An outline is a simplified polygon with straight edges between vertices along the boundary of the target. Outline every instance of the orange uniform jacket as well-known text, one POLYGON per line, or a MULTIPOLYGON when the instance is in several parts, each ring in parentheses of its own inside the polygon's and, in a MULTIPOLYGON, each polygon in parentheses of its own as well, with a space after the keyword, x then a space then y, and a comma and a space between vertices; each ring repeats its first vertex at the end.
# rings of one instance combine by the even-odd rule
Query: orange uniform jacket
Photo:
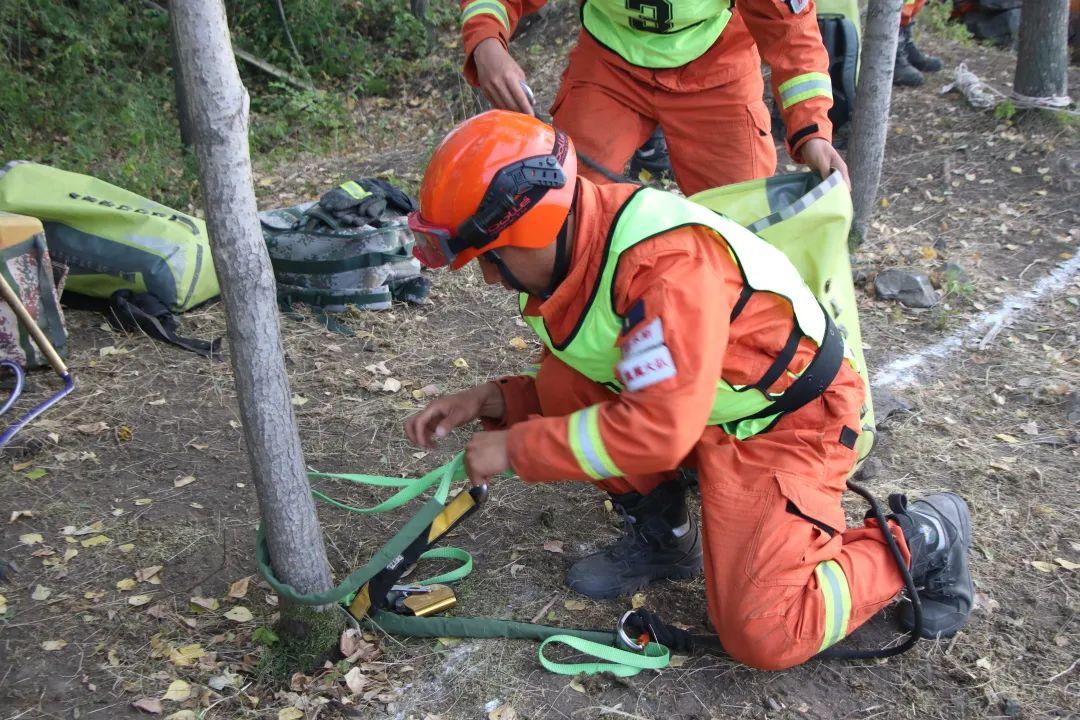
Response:
MULTIPOLYGON (((657 236, 628 249, 621 257, 614 284, 615 310, 624 316, 641 302, 644 318, 625 332, 621 342, 658 317, 677 374, 635 392, 626 391, 598 407, 601 440, 621 475, 643 475, 676 469, 703 435, 720 375, 736 385, 758 382, 786 342, 794 323, 789 303, 770 294, 754 293, 734 322, 728 321, 743 288, 742 276, 725 246, 710 230, 686 226, 657 236)), ((596 185, 580 179, 575 210, 572 257, 568 275, 546 302, 532 298, 524 311, 529 315, 543 315, 553 340, 560 341, 572 331, 591 294, 614 215, 636 187, 629 185, 596 185)), ((489 429, 509 428, 508 450, 512 467, 524 481, 589 480, 569 447, 568 416, 543 417, 533 378, 515 375, 498 381, 507 408, 501 423, 486 423, 489 429)), ((813 343, 804 339, 793 363, 800 367, 816 352, 813 343)), ((783 390, 793 380, 785 376, 770 388, 773 393, 783 390)), ((550 354, 543 362, 558 362, 550 354)))
MULTIPOLYGON (((772 71, 771 81, 774 95, 779 96, 778 87, 786 81, 811 72, 829 73, 829 61, 817 24, 815 6, 811 0, 796 14, 784 0, 738 0, 729 23, 711 49, 697 59, 679 68, 654 70, 632 65, 615 53, 604 48, 583 30, 579 38, 579 48, 590 47, 591 52, 601 54, 608 63, 633 75, 643 82, 676 92, 690 92, 732 83, 751 73, 759 73, 762 56, 772 71)), ((522 17, 539 9, 548 0, 497 0, 506 10, 507 25, 494 13, 473 14, 463 23, 462 34, 466 60, 464 70, 466 78, 473 86, 478 83, 471 53, 479 43, 489 38, 497 38, 506 46, 522 17)), ((800 161, 798 150, 810 138, 822 138, 831 142, 832 127, 827 115, 833 101, 828 96, 816 96, 794 104, 783 111, 789 152, 796 161, 800 161)), ((475 0, 460 0, 463 11, 475 0)))

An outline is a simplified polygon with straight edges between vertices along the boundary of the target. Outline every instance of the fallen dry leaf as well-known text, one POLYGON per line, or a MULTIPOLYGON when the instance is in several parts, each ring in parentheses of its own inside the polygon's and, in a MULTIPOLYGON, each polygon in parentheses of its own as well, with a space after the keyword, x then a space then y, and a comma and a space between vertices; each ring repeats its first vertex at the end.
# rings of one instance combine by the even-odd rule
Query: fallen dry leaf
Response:
POLYGON ((277 716, 277 720, 302 720, 304 717, 304 713, 300 710, 294 707, 280 709, 277 716))
POLYGON ((387 377, 381 389, 385 392, 394 393, 400 391, 402 384, 400 380, 392 377, 387 377))
POLYGON ((112 539, 105 535, 98 535, 81 541, 82 547, 89 548, 111 543, 112 539))
POLYGON ((519 336, 514 336, 509 342, 509 346, 513 349, 519 351, 523 351, 528 349, 528 344, 523 338, 519 336))
POLYGON ((134 506, 144 506, 149 505, 154 501, 150 498, 140 498, 133 501, 134 506))
POLYGON ((679 655, 671 655, 669 659, 669 666, 676 668, 683 667, 689 658, 687 656, 679 655))
POLYGON ((460 369, 467 369, 469 366, 467 361, 463 358, 460 357, 453 360, 453 366, 460 369))
POLYGON ((195 482, 196 478, 190 475, 189 476, 185 476, 175 480, 174 483, 174 488, 181 488, 191 484, 195 482))
POLYGON ((16 510, 11 512, 9 524, 13 523, 19 519, 24 517, 27 518, 33 518, 33 511, 29 510, 16 510))
POLYGON ((1070 571, 1080 569, 1080 563, 1072 562, 1063 558, 1058 557, 1054 559, 1059 565, 1065 569, 1070 571))
POLYGON ((31 595, 31 599, 38 601, 43 601, 48 599, 52 594, 52 590, 45 586, 38 584, 35 588, 31 595))
POLYGON ((141 711, 151 714, 161 714, 163 711, 163 706, 161 701, 156 698, 142 698, 131 703, 131 706, 141 711))
POLYGON ((367 683, 367 679, 360 668, 354 666, 344 675, 344 681, 350 692, 355 695, 361 694, 364 688, 367 683))
POLYGON ((163 719, 166 720, 199 720, 198 716, 193 710, 183 709, 170 714, 163 719))
POLYGON ((587 604, 579 600, 573 599, 569 599, 564 602, 564 606, 567 610, 572 611, 580 611, 585 609, 588 607, 587 604))
POLYGON ((129 605, 137 607, 147 604, 153 599, 153 596, 148 594, 137 594, 129 597, 127 601, 129 605))
POLYGON ((503 704, 488 713, 489 720, 517 720, 518 716, 515 709, 510 704, 503 704))
POLYGON ((109 427, 104 421, 97 421, 99 422, 76 425, 76 430, 81 433, 89 435, 99 434, 108 431, 109 427))
POLYGON ((42 543, 44 539, 40 533, 28 533, 19 536, 20 543, 24 545, 32 545, 42 543))
POLYGON ((291 398, 291 404, 296 407, 300 407, 308 403, 309 399, 298 394, 294 394, 291 398))
POLYGON ((631 599, 632 609, 638 609, 646 605, 647 599, 645 593, 639 592, 633 595, 631 599))
POLYGON ((543 543, 543 549, 549 552, 561 554, 564 553, 563 542, 558 540, 548 540, 543 543))
POLYGON ((66 526, 61 529, 61 535, 75 537, 99 533, 104 529, 104 522, 99 520, 80 528, 75 526, 66 526))
POLYGON ((151 582, 155 577, 162 570, 163 566, 159 565, 155 565, 140 569, 135 572, 135 579, 140 582, 151 582))
POLYGON ((225 617, 236 622, 242 623, 251 621, 253 617, 251 610, 243 606, 237 606, 225 613, 225 617))
POLYGON ((161 700, 178 702, 182 702, 188 699, 191 695, 191 686, 184 680, 178 679, 171 682, 161 700))
POLYGON ((217 610, 219 608, 220 604, 218 600, 214 598, 200 597, 191 597, 190 600, 191 605, 195 606, 196 608, 211 611, 217 610))
POLYGON ((1043 561, 1029 561, 1031 565, 1041 572, 1048 573, 1054 572, 1056 570, 1056 566, 1051 563, 1043 561))
POLYGON ((53 640, 46 640, 41 643, 41 648, 46 651, 59 651, 68 645, 67 641, 62 639, 55 639, 53 640))
POLYGON ((579 677, 575 676, 568 685, 571 689, 577 692, 584 694, 587 692, 584 686, 581 682, 579 677))
POLYGON ((131 427, 127 425, 121 425, 115 429, 115 435, 118 442, 123 443, 131 441, 133 438, 133 431, 131 427))
POLYGON ((177 666, 190 666, 206 654, 205 651, 200 644, 194 643, 173 650, 169 656, 170 661, 177 666))
POLYGON ((239 599, 244 598, 248 590, 250 580, 250 576, 246 576, 236 581, 231 584, 228 593, 228 597, 239 599))

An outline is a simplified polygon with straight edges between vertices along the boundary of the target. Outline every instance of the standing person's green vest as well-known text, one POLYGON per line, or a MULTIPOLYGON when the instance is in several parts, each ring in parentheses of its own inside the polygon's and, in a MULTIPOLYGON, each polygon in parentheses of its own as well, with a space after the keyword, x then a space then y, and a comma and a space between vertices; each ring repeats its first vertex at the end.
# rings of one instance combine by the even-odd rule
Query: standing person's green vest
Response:
MULTIPOLYGON (((576 327, 563 344, 553 342, 540 316, 522 316, 554 355, 584 376, 620 392, 623 385, 615 370, 621 355, 616 343, 622 328, 622 320, 612 305, 612 288, 621 253, 642 242, 677 227, 696 225, 714 230, 739 266, 746 286, 753 291, 771 292, 790 301, 798 332, 793 337, 807 336, 820 346, 817 355, 805 368, 789 368, 791 357, 784 352, 754 385, 735 386, 720 378, 708 424, 721 426, 728 433, 744 439, 770 428, 784 412, 791 411, 819 395, 834 378, 847 351, 840 333, 788 258, 779 250, 735 222, 704 207, 665 192, 645 188, 635 192, 620 210, 592 296, 576 327), (766 393, 784 371, 797 378, 784 394, 766 393)), ((523 311, 528 295, 522 294, 518 301, 523 311)), ((737 316, 739 307, 732 313, 732 322, 737 316)))
POLYGON ((732 15, 734 0, 617 0, 585 0, 581 6, 581 21, 584 28, 597 42, 637 66, 658 69, 680 67, 705 54, 721 35, 732 15))

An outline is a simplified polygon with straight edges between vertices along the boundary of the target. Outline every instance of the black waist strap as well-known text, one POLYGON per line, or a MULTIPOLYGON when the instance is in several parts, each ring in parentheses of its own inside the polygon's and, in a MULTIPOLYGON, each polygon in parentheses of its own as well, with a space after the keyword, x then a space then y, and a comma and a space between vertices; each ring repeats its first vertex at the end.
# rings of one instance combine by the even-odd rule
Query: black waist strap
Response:
POLYGON ((823 394, 838 374, 844 358, 844 343, 842 335, 827 311, 822 308, 826 326, 822 342, 816 354, 804 371, 779 398, 755 414, 743 418, 738 422, 768 417, 780 414, 794 412, 823 394))

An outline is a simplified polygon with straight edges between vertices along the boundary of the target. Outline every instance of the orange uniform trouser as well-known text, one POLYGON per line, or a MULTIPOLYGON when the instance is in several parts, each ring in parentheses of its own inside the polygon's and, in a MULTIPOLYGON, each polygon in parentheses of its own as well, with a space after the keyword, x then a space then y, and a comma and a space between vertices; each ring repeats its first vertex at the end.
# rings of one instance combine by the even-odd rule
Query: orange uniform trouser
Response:
MULTIPOLYGON (((645 82, 606 63, 581 61, 580 52, 601 52, 580 46, 572 56, 551 109, 553 124, 572 138, 578 151, 615 174, 622 174, 633 153, 648 139, 659 123, 664 132, 676 182, 686 195, 736 182, 772 176, 776 167, 776 153, 770 131, 771 119, 763 100, 763 82, 760 72, 750 73, 734 82, 700 91, 674 92, 645 82), (587 64, 587 74, 575 67, 587 64)), ((596 183, 605 183, 610 181, 584 163, 579 163, 579 172, 596 183)))
POLYGON ((903 27, 910 24, 924 7, 926 0, 905 0, 902 7, 900 25, 903 27))
MULTIPOLYGON (((840 499, 855 453, 838 440, 844 426, 856 428, 863 395, 861 378, 846 364, 828 392, 782 420, 770 430, 742 442, 710 426, 685 462, 699 472, 705 576, 709 618, 726 651, 738 661, 760 669, 784 669, 801 663, 854 630, 892 600, 904 585, 876 521, 870 520, 863 526, 846 530, 840 499)), ((613 397, 611 391, 578 373, 551 355, 546 357, 535 382, 543 415, 564 415, 613 397)), ((646 494, 673 477, 673 473, 617 478, 595 483, 613 494, 633 491, 646 494)), ((906 558, 908 553, 901 531, 890 523, 890 529, 906 558)))

